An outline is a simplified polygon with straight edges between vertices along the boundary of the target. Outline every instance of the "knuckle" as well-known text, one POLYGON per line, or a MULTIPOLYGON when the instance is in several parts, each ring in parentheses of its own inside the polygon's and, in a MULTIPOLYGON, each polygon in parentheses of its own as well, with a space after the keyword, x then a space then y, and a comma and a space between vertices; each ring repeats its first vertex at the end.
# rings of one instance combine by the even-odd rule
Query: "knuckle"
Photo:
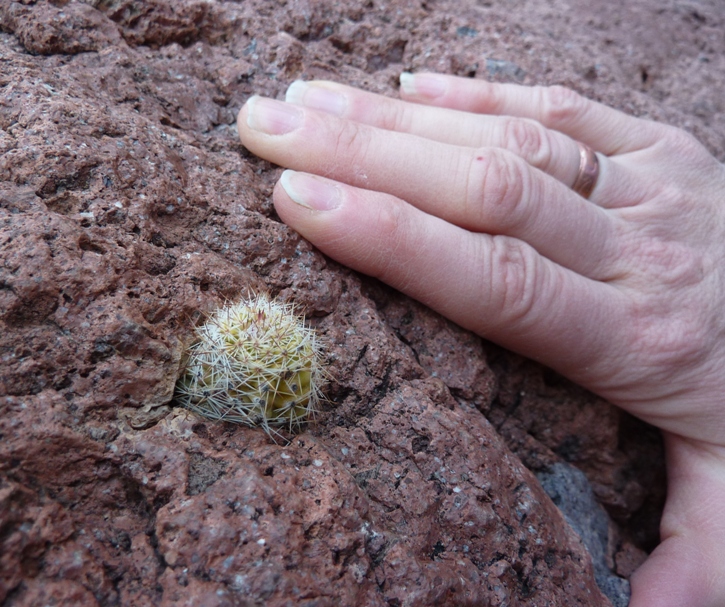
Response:
POLYGON ((411 130, 412 119, 411 110, 406 106, 386 99, 380 106, 379 123, 381 128, 388 131, 394 131, 407 132, 411 130))
POLYGON ((342 129, 335 133, 334 144, 334 158, 338 159, 353 167, 358 168, 364 165, 370 146, 370 131, 359 124, 351 121, 347 121, 342 124, 342 129))
POLYGON ((551 155, 551 145, 548 132, 540 123, 530 120, 515 118, 506 118, 503 123, 503 134, 505 146, 518 155, 527 160, 531 164, 538 167, 546 167, 550 163, 551 155))
POLYGON ((505 113, 509 98, 506 86, 492 84, 485 87, 485 99, 486 113, 499 114, 505 113))
POLYGON ((692 134, 673 126, 656 124, 652 131, 654 141, 652 147, 659 172, 667 177, 658 182, 658 187, 665 190, 674 199, 691 198, 689 194, 701 190, 703 182, 713 182, 721 175, 722 166, 711 154, 692 134))
POLYGON ((581 115, 586 110, 587 102, 583 97, 571 89, 560 85, 555 85, 542 88, 542 102, 544 121, 547 124, 566 122, 581 115))
POLYGON ((662 305, 647 301, 642 301, 633 306, 630 323, 633 333, 638 337, 634 346, 635 353, 639 358, 648 360, 654 373, 660 372, 663 380, 670 381, 673 369, 680 369, 684 366, 697 366, 707 357, 712 345, 712 336, 700 317, 691 315, 691 310, 684 314, 664 309, 662 305))
POLYGON ((525 175, 520 162, 515 157, 497 150, 487 149, 474 154, 468 177, 464 199, 466 216, 474 219, 477 224, 495 230, 505 230, 515 225, 521 218, 524 199, 525 175))
POLYGON ((701 251, 697 250, 685 245, 676 245, 675 243, 652 239, 645 245, 640 246, 638 258, 645 268, 655 272, 659 282, 667 288, 677 290, 699 284, 707 274, 707 262, 701 251))
POLYGON ((655 239, 648 239, 636 244, 632 252, 633 266, 630 271, 633 276, 651 285, 648 291, 633 295, 629 313, 629 323, 632 328, 632 334, 637 336, 635 347, 637 355, 650 361, 655 369, 661 369, 668 375, 673 368, 699 364, 702 356, 706 356, 712 341, 719 335, 703 318, 713 317, 712 302, 695 295, 707 279, 712 262, 700 249, 655 239))
POLYGON ((679 128, 668 125, 661 125, 663 135, 661 139, 662 144, 671 152, 677 152, 681 158, 689 158, 695 155, 699 155, 702 149, 700 142, 691 134, 679 128))
POLYGON ((537 268, 539 262, 538 255, 535 250, 521 241, 503 236, 495 236, 492 240, 492 245, 488 259, 488 273, 490 284, 487 290, 491 299, 489 306, 503 323, 519 326, 531 319, 535 305, 536 287, 538 276, 537 268))
POLYGON ((376 226, 382 239, 387 242, 395 243, 399 242, 401 232, 403 232, 405 221, 402 204, 392 199, 391 204, 379 205, 376 221, 376 226))
POLYGON ((409 221, 402 201, 391 199, 389 204, 379 205, 375 222, 376 240, 385 244, 385 246, 367 247, 364 255, 371 267, 375 268, 374 277, 379 278, 385 278, 389 273, 396 259, 400 258, 398 251, 405 248, 409 221))

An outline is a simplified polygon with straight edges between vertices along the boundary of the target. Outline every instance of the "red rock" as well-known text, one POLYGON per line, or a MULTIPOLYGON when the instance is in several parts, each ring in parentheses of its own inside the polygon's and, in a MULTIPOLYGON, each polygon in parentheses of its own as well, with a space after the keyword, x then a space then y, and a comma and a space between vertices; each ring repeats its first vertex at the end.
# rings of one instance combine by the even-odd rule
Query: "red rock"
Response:
POLYGON ((723 68, 722 15, 696 2, 697 17, 644 0, 629 3, 617 24, 606 1, 563 11, 548 3, 514 10, 495 3, 321 2, 209 2, 197 0, 100 2, 0 0, 0 600, 5 605, 215 605, 608 605, 594 583, 589 557, 531 473, 563 459, 581 468, 617 524, 609 556, 626 576, 654 544, 664 484, 658 435, 566 382, 459 329, 422 306, 329 261, 276 218, 269 198, 279 170, 242 149, 233 118, 250 93, 279 96, 294 78, 332 78, 393 96, 399 71, 431 69, 478 77, 564 83, 623 109, 686 126, 721 158, 725 157, 725 112, 710 75, 723 68), (283 447, 261 432, 202 420, 170 403, 185 344, 202 314, 252 288, 296 302, 325 338, 333 380, 321 421, 283 447), (486 74, 486 59, 507 63, 497 74, 486 74))

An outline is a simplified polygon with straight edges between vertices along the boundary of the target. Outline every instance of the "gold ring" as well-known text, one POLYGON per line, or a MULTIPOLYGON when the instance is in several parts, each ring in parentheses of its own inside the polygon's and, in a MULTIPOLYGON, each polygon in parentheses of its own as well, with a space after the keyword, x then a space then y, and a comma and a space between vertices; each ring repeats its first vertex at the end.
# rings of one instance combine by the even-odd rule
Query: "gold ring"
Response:
POLYGON ((580 152, 579 169, 571 189, 586 199, 590 196, 596 184, 599 174, 599 162, 596 153, 589 147, 580 142, 577 142, 580 152))

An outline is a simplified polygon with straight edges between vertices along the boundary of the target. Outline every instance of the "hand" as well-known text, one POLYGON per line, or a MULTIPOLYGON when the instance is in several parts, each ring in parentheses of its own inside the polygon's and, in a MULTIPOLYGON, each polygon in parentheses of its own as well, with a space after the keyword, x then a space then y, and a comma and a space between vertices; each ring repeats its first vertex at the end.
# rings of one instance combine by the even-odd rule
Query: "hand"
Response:
POLYGON ((279 216, 329 256, 357 270, 375 276, 488 339, 545 364, 663 430, 668 451, 669 496, 662 523, 662 543, 632 579, 632 607, 718 606, 725 604, 725 168, 688 134, 672 127, 634 118, 583 98, 567 89, 502 85, 430 74, 402 75, 400 102, 329 82, 293 83, 284 102, 254 97, 240 111, 238 126, 243 144, 258 155, 288 168, 275 189, 274 200, 279 216), (578 173, 580 141, 597 151, 602 172, 587 201, 571 189, 578 173))

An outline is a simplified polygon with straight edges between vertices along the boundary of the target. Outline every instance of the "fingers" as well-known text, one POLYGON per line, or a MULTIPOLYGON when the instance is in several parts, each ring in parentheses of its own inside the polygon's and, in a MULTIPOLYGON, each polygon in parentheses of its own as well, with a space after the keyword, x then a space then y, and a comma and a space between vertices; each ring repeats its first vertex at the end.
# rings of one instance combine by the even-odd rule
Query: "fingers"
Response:
POLYGON ((455 322, 506 347, 543 362, 564 373, 573 373, 580 365, 588 366, 611 338, 615 288, 588 280, 547 260, 521 241, 507 237, 472 233, 421 211, 390 195, 356 188, 316 176, 286 170, 274 192, 275 205, 280 218, 329 256, 354 269, 378 278, 435 309, 455 322))
POLYGON ((559 182, 532 168, 516 156, 494 148, 476 149, 449 145, 404 133, 386 131, 273 100, 254 98, 240 111, 238 126, 243 143, 253 152, 275 163, 298 170, 323 175, 353 185, 387 193, 412 203, 422 210, 468 230, 510 236, 524 240, 549 259, 588 276, 606 279, 617 242, 615 218, 595 205, 589 204, 559 182))
MULTIPOLYGON (((573 185, 578 175, 580 148, 575 140, 532 119, 512 116, 491 116, 406 102, 374 94, 333 82, 320 81, 308 82, 296 81, 287 90, 286 101, 385 130, 407 133, 443 143, 472 148, 491 147, 511 151, 530 165, 545 172, 568 187, 573 185)), ((607 207, 629 206, 642 200, 641 181, 632 177, 631 173, 615 160, 606 159, 602 164, 602 174, 606 174, 606 179, 600 179, 589 198, 591 202, 607 207)))
POLYGON ((460 111, 405 102, 374 94, 333 82, 311 82, 295 81, 287 90, 286 101, 326 112, 340 117, 386 130, 408 133, 444 143, 475 148, 484 147, 494 147, 509 150, 522 158, 529 164, 549 174, 566 185, 574 184, 578 165, 573 160, 578 156, 578 146, 572 139, 557 132, 549 130, 533 120, 475 114, 460 111))
POLYGON ((630 607, 718 607, 725 604, 725 512, 721 506, 725 501, 725 453, 722 447, 703 447, 666 432, 668 475, 668 499, 662 522, 662 542, 632 578, 632 593, 630 607))
POLYGON ((512 116, 534 119, 545 127, 565 134, 588 145, 599 152, 610 155, 639 150, 650 145, 660 137, 657 124, 632 117, 603 105, 589 100, 569 89, 561 86, 541 87, 528 87, 510 84, 501 84, 429 73, 412 74, 406 73, 401 76, 401 96, 406 100, 475 113, 512 116))

